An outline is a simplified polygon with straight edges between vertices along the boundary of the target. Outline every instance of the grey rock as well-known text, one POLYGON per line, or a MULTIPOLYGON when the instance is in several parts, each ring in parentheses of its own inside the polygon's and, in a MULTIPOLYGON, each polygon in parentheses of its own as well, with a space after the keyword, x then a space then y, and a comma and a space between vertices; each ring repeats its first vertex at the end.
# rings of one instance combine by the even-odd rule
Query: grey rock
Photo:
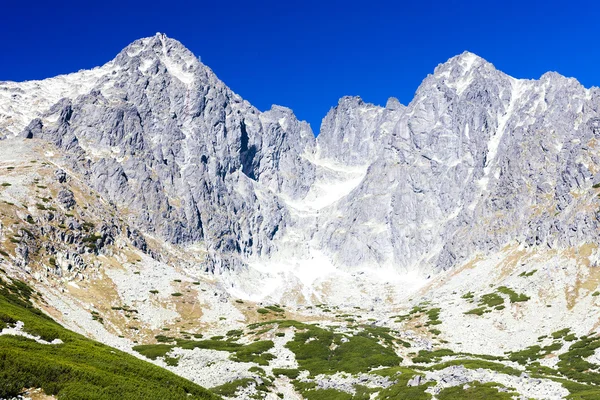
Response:
POLYGON ((61 206, 65 209, 68 210, 75 206, 76 202, 72 191, 68 189, 63 189, 58 192, 57 197, 56 199, 61 206))
POLYGON ((411 386, 411 387, 415 386, 419 386, 421 384, 422 376, 420 375, 415 375, 414 377, 410 379, 407 383, 407 386, 411 386))
POLYGON ((60 183, 66 183, 67 181, 67 175, 65 171, 61 169, 59 169, 55 171, 54 175, 56 180, 60 183))
MULTIPOLYGON (((161 34, 134 42, 110 62, 93 73, 94 85, 80 94, 51 97, 54 102, 30 114, 38 117, 3 130, 50 142, 67 154, 66 168, 79 174, 115 208, 132 211, 128 236, 136 247, 147 250, 146 233, 180 246, 200 242, 208 254, 207 270, 216 272, 244 266, 250 258, 271 258, 279 252, 302 258, 314 247, 328 256, 337 267, 356 271, 361 268, 391 267, 399 271, 417 270, 424 275, 453 267, 478 252, 490 253, 510 243, 557 248, 600 239, 597 198, 591 186, 600 181, 599 132, 600 89, 586 89, 576 81, 549 72, 537 80, 517 80, 495 69, 493 65, 468 52, 439 65, 420 85, 413 100, 406 107, 391 97, 384 107, 366 103, 357 97, 344 97, 325 117, 316 140, 308 124, 297 119, 289 108, 275 106, 262 113, 233 92, 180 43, 161 34), (343 181, 345 190, 325 205, 313 206, 324 191, 343 181)), ((43 99, 44 93, 20 84, 1 82, 0 89, 26 98, 28 91, 43 99)))

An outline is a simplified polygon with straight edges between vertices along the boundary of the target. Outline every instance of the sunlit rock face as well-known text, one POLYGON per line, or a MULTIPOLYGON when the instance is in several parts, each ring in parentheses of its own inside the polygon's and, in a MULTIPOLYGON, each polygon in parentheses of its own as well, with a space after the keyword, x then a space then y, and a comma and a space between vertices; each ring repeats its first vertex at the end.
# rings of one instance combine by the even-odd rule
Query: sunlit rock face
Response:
POLYGON ((368 104, 357 97, 344 97, 325 117, 316 140, 308 123, 298 120, 291 110, 277 105, 262 113, 233 92, 179 42, 159 34, 134 42, 103 67, 40 81, 0 83, 0 136, 12 140, 45 139, 68 153, 68 165, 121 211, 124 217, 141 232, 178 246, 196 245, 207 254, 206 262, 197 267, 217 272, 242 270, 252 263, 284 259, 306 264, 318 259, 332 268, 350 272, 366 269, 427 274, 451 267, 477 253, 495 251, 510 243, 554 248, 598 240, 597 197, 590 194, 593 185, 600 182, 597 152, 599 89, 585 89, 577 81, 549 72, 537 80, 517 80, 496 70, 493 65, 468 52, 441 64, 423 81, 411 103, 405 106, 392 97, 384 107, 368 104))

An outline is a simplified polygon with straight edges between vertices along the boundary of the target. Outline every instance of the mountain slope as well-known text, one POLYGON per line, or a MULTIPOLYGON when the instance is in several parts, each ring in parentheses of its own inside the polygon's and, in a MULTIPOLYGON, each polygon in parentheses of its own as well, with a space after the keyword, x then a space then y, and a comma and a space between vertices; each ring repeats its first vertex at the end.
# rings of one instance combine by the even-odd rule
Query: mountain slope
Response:
POLYGON ((40 388, 48 395, 54 395, 61 399, 113 399, 117 397, 152 399, 218 399, 212 393, 163 369, 69 331, 53 321, 32 304, 32 300, 43 301, 37 293, 23 282, 16 280, 8 280, 4 275, 0 280, 0 371, 0 398, 10 398, 20 395, 24 388, 40 388))

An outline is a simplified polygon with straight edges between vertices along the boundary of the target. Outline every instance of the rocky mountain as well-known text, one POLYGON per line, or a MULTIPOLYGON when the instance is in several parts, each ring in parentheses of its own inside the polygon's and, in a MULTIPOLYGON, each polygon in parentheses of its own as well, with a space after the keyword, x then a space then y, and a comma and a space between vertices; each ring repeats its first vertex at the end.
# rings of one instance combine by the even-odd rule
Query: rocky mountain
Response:
POLYGON ((345 97, 326 115, 316 140, 307 122, 298 121, 291 110, 277 106, 262 113, 233 92, 179 42, 159 34, 134 42, 103 67, 37 82, 0 83, 1 130, 8 141, 14 136, 46 140, 67 153, 66 167, 77 173, 117 208, 137 230, 179 246, 197 245, 207 255, 198 269, 220 272, 252 264, 291 259, 299 264, 315 262, 315 255, 332 270, 350 271, 379 269, 402 275, 411 272, 423 276, 455 266, 478 252, 489 253, 515 242, 526 246, 563 247, 598 238, 598 218, 589 205, 596 197, 583 195, 598 180, 595 151, 598 120, 599 89, 585 89, 576 81, 550 72, 537 81, 515 79, 495 69, 492 64, 468 52, 439 65, 422 83, 408 107, 391 98, 384 107, 367 104, 357 97, 345 97))
MULTIPOLYGON (((318 136, 288 108, 275 106, 263 113, 237 95, 180 43, 159 33, 133 43, 102 67, 39 81, 0 83, 0 354, 17 377, 26 364, 12 363, 3 343, 62 346, 48 339, 76 337, 69 332, 48 336, 46 314, 73 331, 151 362, 228 398, 302 399, 483 398, 598 398, 600 394, 600 307, 599 236, 600 206, 600 88, 583 88, 576 80, 548 72, 538 80, 514 79, 468 51, 440 65, 426 77, 408 106, 391 97, 384 107, 366 103, 358 97, 343 97, 324 118, 318 136)), ((38 366, 47 378, 20 380, 5 393, 27 392, 68 395, 69 385, 39 387, 53 381, 54 372, 38 366)), ((58 348, 56 362, 74 357, 58 348)), ((11 374, 0 378, 15 383, 11 374)))
POLYGON ((268 253, 273 239, 285 224, 286 210, 272 191, 298 197, 307 191, 313 171, 309 163, 300 159, 299 154, 313 145, 314 137, 308 125, 297 120, 290 110, 280 107, 261 113, 230 90, 188 50, 174 40, 158 34, 154 37, 136 41, 121 52, 116 58, 100 68, 38 82, 2 83, 4 135, 20 131, 20 137, 44 139, 69 153, 69 168, 83 174, 90 185, 118 207, 141 230, 175 244, 202 243, 209 256, 206 268, 211 270, 230 267, 247 255, 268 253), (259 182, 267 194, 259 198, 254 188, 259 182), (13 109, 28 109, 25 115, 13 116, 13 109))

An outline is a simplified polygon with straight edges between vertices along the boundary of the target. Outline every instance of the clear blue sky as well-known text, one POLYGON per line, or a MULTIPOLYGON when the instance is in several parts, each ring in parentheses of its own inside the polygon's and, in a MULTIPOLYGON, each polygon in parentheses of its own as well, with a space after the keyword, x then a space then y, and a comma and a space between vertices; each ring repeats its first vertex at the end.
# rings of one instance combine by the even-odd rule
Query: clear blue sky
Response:
POLYGON ((422 80, 438 64, 466 50, 479 54, 505 72, 520 78, 537 78, 549 69, 576 78, 586 86, 600 86, 600 5, 590 1, 411 1, 236 1, 114 1, 37 1, 3 0, 1 10, 0 80, 23 80, 43 78, 93 67, 107 62, 133 40, 160 32, 179 40, 203 60, 231 88, 263 111, 276 103, 292 108, 300 119, 309 120, 316 134, 325 114, 343 95, 359 95, 366 101, 382 105, 392 95, 407 105, 422 80))

